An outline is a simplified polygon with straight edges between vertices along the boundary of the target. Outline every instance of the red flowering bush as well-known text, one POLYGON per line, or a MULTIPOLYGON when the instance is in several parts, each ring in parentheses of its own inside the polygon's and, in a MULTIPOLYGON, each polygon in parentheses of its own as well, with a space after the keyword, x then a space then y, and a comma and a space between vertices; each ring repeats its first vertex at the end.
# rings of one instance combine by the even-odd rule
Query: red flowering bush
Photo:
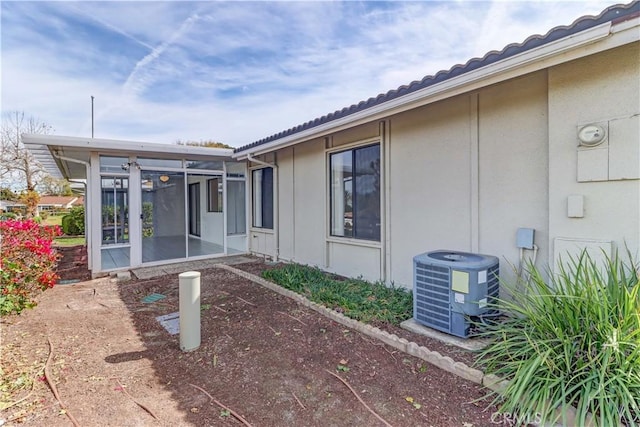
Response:
POLYGON ((36 305, 35 298, 38 293, 54 286, 58 278, 54 271, 59 257, 57 252, 52 246, 53 238, 62 234, 59 226, 41 226, 32 220, 10 220, 0 221, 0 315, 19 313, 25 308, 30 308, 36 305))

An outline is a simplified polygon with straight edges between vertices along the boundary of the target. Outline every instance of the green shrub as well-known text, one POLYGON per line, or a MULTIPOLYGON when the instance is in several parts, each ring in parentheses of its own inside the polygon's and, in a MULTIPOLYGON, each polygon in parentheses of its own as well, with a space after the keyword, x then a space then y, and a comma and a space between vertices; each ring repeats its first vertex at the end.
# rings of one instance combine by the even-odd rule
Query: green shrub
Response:
POLYGON ((71 236, 79 235, 83 235, 85 231, 84 226, 84 207, 75 207, 70 210, 70 213, 62 217, 61 224, 64 234, 71 236))
POLYGON ((5 212, 1 214, 0 215, 0 219, 4 220, 11 219, 16 219, 17 217, 18 216, 14 213, 12 212, 5 212))
POLYGON ((372 283, 359 279, 347 279, 337 278, 326 273, 317 268, 293 264, 288 264, 281 267, 263 272, 263 277, 272 281, 285 288, 306 296, 309 299, 338 311, 349 317, 365 322, 372 322, 376 321, 393 324, 398 324, 412 316, 412 293, 402 288, 388 287, 382 282, 372 283))
POLYGON ((61 220, 61 226, 62 230, 65 235, 75 235, 74 232, 73 220, 71 216, 69 215, 64 215, 61 220))
POLYGON ((48 211, 43 210, 43 211, 40 212, 39 215, 40 216, 42 220, 46 220, 49 216, 50 215, 48 211))
POLYGON ((487 327, 483 335, 491 339, 490 345, 480 354, 479 363, 485 366, 486 372, 498 375, 511 381, 498 400, 504 399, 501 412, 514 414, 523 419, 535 419, 543 424, 560 420, 565 424, 566 411, 571 405, 577 409, 577 425, 584 425, 588 412, 594 416, 597 425, 638 425, 640 420, 640 287, 638 267, 629 255, 629 262, 623 262, 617 256, 607 260, 606 267, 600 266, 585 253, 562 264, 558 274, 547 274, 551 279, 548 285, 539 269, 529 266, 529 280, 520 286, 506 285, 512 300, 500 299, 499 308, 510 315, 507 320, 487 327))

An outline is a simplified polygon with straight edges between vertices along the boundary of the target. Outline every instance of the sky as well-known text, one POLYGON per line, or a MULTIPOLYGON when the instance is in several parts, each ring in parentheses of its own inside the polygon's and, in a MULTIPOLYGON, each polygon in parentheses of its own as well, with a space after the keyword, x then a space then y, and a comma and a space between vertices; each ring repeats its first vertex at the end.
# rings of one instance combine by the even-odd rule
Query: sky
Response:
POLYGON ((1 69, 1 113, 20 111, 52 126, 56 135, 91 137, 91 100, 94 96, 94 137, 163 143, 214 140, 238 147, 266 137, 404 85, 514 43, 520 43, 533 34, 544 34, 557 25, 568 25, 583 15, 597 15, 614 1, 372 1, 322 2, 316 1, 202 2, 180 1, 73 2, 0 1, 1 69))

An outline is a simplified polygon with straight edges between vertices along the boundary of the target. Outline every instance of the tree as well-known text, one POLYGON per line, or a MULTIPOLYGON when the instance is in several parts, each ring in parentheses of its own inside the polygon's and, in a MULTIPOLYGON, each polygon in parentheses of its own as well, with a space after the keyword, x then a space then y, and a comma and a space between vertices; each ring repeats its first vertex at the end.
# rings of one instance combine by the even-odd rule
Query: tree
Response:
POLYGON ((211 148, 219 148, 234 149, 230 145, 224 143, 211 140, 191 141, 185 141, 177 140, 176 143, 177 145, 196 146, 211 148))
POLYGON ((21 134, 25 133, 34 134, 50 134, 54 129, 49 125, 31 116, 27 117, 24 112, 15 111, 5 114, 2 119, 2 125, 0 133, 1 140, 0 153, 0 178, 7 178, 14 181, 20 189, 24 189, 28 192, 34 191, 37 184, 47 174, 42 166, 24 146, 21 139, 21 134))
POLYGON ((71 196, 73 193, 69 182, 65 179, 60 179, 54 178, 50 175, 45 175, 42 179, 37 186, 40 193, 44 195, 57 196, 71 196))
POLYGON ((7 187, 0 187, 0 200, 15 201, 17 201, 20 195, 16 193, 9 188, 7 187))
POLYGON ((19 202, 25 205, 26 213, 26 218, 31 218, 35 217, 37 213, 37 209, 40 199, 40 195, 35 191, 31 190, 27 190, 22 193, 19 197, 19 202))

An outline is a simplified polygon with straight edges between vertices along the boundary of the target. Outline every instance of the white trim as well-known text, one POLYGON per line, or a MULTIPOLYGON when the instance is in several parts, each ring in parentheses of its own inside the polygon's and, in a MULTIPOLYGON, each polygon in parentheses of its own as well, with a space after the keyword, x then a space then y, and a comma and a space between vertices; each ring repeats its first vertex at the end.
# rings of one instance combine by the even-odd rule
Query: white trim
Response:
POLYGON ((344 238, 336 236, 331 236, 325 240, 329 243, 356 246, 367 247, 369 248, 382 249, 382 243, 370 240, 360 239, 356 239, 345 237, 344 238))
POLYGON ((315 127, 266 143, 233 154, 233 157, 240 160, 246 158, 248 154, 259 155, 308 140, 322 137, 335 132, 380 119, 454 96, 539 70, 640 40, 640 32, 636 30, 640 23, 640 16, 614 25, 608 22, 558 40, 550 42, 497 62, 446 80, 417 91, 315 127))
POLYGON ((117 153, 130 152, 139 153, 154 153, 184 156, 221 157, 230 158, 233 151, 232 149, 216 148, 168 144, 121 140, 48 135, 32 134, 25 134, 21 137, 26 144, 38 144, 50 146, 60 145, 69 148, 77 148, 106 153, 117 153))

